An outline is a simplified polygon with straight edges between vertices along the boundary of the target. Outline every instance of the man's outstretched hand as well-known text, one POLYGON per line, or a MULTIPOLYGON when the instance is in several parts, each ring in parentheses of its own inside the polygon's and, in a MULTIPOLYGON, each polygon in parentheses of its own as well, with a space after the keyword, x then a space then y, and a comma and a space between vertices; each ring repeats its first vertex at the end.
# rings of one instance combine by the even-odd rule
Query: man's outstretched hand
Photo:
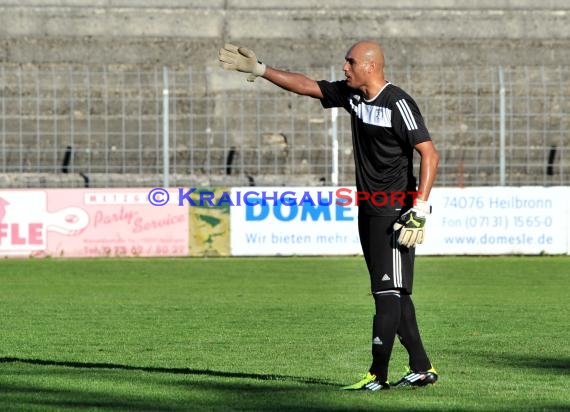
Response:
POLYGON ((221 63, 221 67, 227 70, 233 70, 250 74, 247 79, 249 81, 254 81, 256 77, 261 76, 265 73, 266 65, 258 61, 256 55, 252 50, 245 47, 241 47, 227 43, 219 50, 218 59, 221 63))

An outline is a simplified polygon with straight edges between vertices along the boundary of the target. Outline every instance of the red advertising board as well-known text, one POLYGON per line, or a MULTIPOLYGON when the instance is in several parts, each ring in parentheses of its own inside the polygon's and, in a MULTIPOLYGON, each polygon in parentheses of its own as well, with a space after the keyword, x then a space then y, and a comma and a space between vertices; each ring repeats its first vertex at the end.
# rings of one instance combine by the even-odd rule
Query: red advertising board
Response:
POLYGON ((0 190, 0 256, 22 256, 85 257, 118 256, 188 256, 189 233, 188 222, 188 208, 178 206, 175 202, 161 206, 154 206, 148 202, 148 189, 25 189, 20 190, 0 190))

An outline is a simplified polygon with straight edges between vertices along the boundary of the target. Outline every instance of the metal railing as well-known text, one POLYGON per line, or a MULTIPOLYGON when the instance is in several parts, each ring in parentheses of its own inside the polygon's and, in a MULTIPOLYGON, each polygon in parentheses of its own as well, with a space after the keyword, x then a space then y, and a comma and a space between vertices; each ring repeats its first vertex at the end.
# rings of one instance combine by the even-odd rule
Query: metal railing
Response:
MULTIPOLYGON (((336 178, 339 184, 354 184, 354 172, 349 116, 341 110, 336 118, 316 100, 284 92, 261 79, 249 84, 241 75, 216 69, 199 70, 188 67, 179 68, 71 67, 0 66, 0 171, 5 177, 0 183, 0 187, 22 186, 22 176, 43 176, 40 180, 28 178, 26 186, 48 185, 141 186, 164 180, 165 153, 170 184, 231 184, 246 180, 252 184, 329 184, 336 178), (71 179, 81 174, 85 180, 71 179)), ((437 184, 441 186, 505 185, 570 185, 569 133, 570 89, 569 67, 564 66, 419 68, 410 66, 386 68, 387 78, 407 91, 418 103, 441 156, 441 164, 437 184)), ((343 78, 338 68, 296 68, 317 79, 343 78)))

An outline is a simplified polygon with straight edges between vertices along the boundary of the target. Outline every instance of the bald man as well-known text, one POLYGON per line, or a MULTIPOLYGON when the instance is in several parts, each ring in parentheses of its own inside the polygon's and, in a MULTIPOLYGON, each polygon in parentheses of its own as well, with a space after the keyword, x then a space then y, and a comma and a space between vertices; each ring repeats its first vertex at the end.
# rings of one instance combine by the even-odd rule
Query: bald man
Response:
POLYGON ((351 115, 357 191, 369 194, 368 199, 358 204, 358 221, 360 241, 370 278, 375 307, 372 329, 372 362, 368 371, 360 381, 343 388, 349 390, 383 390, 392 387, 416 387, 436 383, 438 376, 427 355, 422 342, 411 297, 414 271, 415 246, 423 241, 424 226, 431 209, 427 202, 435 179, 439 158, 417 104, 408 94, 384 78, 384 54, 380 43, 368 40, 356 43, 346 52, 343 68, 345 80, 331 82, 323 80, 317 81, 302 74, 275 69, 259 62, 253 50, 228 44, 219 51, 219 60, 223 68, 247 73, 249 82, 261 77, 286 90, 320 100, 323 108, 342 107, 351 115), (409 372, 394 384, 388 383, 388 367, 396 335, 409 354, 409 372), (420 175, 417 183, 413 169, 413 155, 415 150, 420 156, 420 175), (396 200, 385 203, 386 198, 396 200))

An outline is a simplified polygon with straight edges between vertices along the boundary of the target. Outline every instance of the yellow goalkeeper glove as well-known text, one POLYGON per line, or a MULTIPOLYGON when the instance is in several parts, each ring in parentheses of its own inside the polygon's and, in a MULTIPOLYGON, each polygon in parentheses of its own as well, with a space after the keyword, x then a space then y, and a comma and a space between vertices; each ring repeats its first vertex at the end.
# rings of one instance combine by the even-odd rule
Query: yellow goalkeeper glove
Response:
POLYGON ((250 74, 247 78, 248 81, 252 82, 259 76, 263 76, 266 69, 266 65, 258 61, 257 57, 253 51, 245 47, 241 47, 227 43, 219 50, 218 59, 221 64, 221 67, 227 70, 235 70, 241 72, 250 74))
POLYGON ((416 205, 412 208, 400 216, 400 218, 394 223, 393 228, 396 231, 400 230, 400 233, 398 237, 398 243, 403 246, 410 248, 422 243, 424 239, 424 228, 426 220, 426 216, 431 213, 431 208, 426 201, 416 199, 416 205))

